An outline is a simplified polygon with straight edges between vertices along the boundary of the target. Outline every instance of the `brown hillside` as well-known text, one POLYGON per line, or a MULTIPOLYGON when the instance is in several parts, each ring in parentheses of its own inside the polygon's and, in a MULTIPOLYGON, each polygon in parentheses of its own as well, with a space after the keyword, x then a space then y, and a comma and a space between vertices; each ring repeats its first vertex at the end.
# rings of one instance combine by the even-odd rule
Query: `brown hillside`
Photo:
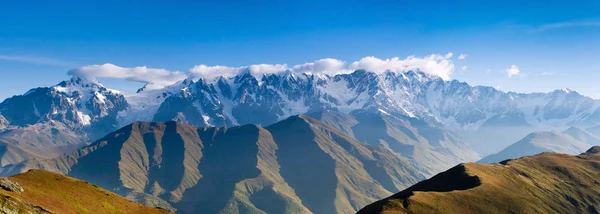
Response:
POLYGON ((161 209, 146 207, 142 205, 128 200, 118 195, 90 184, 84 181, 49 172, 40 170, 31 170, 27 172, 8 178, 24 188, 24 192, 20 193, 6 190, 0 188, 0 194, 3 198, 1 212, 3 213, 9 211, 11 205, 16 205, 16 213, 62 213, 66 214, 75 213, 143 213, 150 214, 169 213, 161 209))
POLYGON ((600 147, 594 147, 587 152, 577 156, 554 153, 544 153, 495 164, 485 165, 472 163, 462 164, 415 185, 399 193, 370 205, 362 209, 358 214, 381 213, 391 214, 396 213, 597 213, 600 208, 600 183, 598 179, 600 175, 600 147))

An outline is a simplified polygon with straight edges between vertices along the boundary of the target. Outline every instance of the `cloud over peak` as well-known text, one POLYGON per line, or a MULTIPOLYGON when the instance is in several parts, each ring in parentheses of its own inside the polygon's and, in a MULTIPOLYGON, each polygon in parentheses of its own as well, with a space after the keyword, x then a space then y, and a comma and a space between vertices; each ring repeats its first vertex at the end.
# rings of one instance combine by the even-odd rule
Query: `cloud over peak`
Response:
POLYGON ((333 75, 340 73, 347 73, 348 69, 345 62, 335 59, 329 58, 325 58, 312 62, 296 65, 292 67, 292 71, 299 73, 311 73, 333 75))
POLYGON ((105 78, 110 78, 123 79, 136 82, 145 83, 152 83, 157 87, 162 87, 167 86, 175 82, 186 78, 187 75, 181 72, 175 71, 170 71, 165 69, 149 68, 145 66, 141 66, 130 68, 121 67, 110 63, 99 65, 93 65, 85 66, 75 69, 69 70, 67 74, 90 79, 105 78))
POLYGON ((386 71, 401 72, 406 72, 412 70, 419 70, 425 73, 436 75, 444 79, 449 79, 455 68, 453 62, 449 59, 453 55, 450 53, 445 56, 437 54, 426 56, 421 58, 413 56, 410 56, 404 59, 396 57, 389 59, 380 59, 372 56, 363 58, 361 60, 351 63, 349 67, 351 71, 361 69, 373 72, 382 73, 386 71))
POLYGON ((111 64, 95 65, 86 66, 71 70, 67 74, 91 79, 104 78, 115 78, 144 83, 152 83, 153 87, 163 87, 169 85, 186 78, 201 79, 213 79, 221 76, 232 77, 242 73, 247 72, 259 79, 262 75, 281 73, 288 71, 299 74, 304 73, 330 75, 349 73, 361 69, 377 73, 382 73, 386 71, 399 72, 406 72, 412 70, 418 70, 430 74, 439 76, 444 79, 449 79, 455 69, 454 64, 450 59, 452 56, 452 52, 445 55, 434 54, 423 57, 410 56, 403 59, 396 57, 388 59, 382 59, 371 56, 365 57, 357 61, 350 63, 335 59, 329 58, 322 59, 311 62, 290 66, 286 64, 259 64, 237 67, 222 66, 222 65, 211 66, 203 64, 195 66, 186 72, 171 71, 164 69, 150 68, 143 66, 128 68, 111 64))

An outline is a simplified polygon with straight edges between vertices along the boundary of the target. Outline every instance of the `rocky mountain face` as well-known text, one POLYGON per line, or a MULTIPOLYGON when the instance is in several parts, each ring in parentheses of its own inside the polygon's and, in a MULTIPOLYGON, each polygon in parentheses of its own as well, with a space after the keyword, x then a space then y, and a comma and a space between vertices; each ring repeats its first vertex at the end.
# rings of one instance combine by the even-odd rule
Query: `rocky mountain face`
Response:
POLYGON ((597 178, 600 174, 598 166, 600 162, 600 147, 593 147, 586 152, 577 156, 557 153, 544 153, 536 155, 489 165, 469 163, 459 165, 392 196, 372 204, 360 210, 358 214, 385 213, 598 213, 600 209, 600 188, 597 183, 597 178))
POLYGON ((42 150, 43 156, 57 156, 65 152, 70 152, 88 143, 90 139, 96 139, 118 128, 117 113, 128 108, 126 98, 118 92, 108 89, 97 82, 75 77, 51 87, 33 89, 24 94, 9 98, 0 104, 0 130, 0 137, 3 141, 28 150, 42 150), (52 151, 59 151, 53 154, 52 151))
MULTIPOLYGON (((9 126, 24 127, 41 124, 48 124, 53 127, 55 123, 59 123, 74 132, 79 132, 88 134, 92 138, 97 138, 101 137, 117 128, 116 117, 118 112, 125 110, 128 105, 125 97, 118 92, 106 88, 97 82, 75 77, 67 81, 64 81, 52 87, 32 89, 23 95, 16 96, 7 99, 0 104, 0 112, 7 121, 9 126)), ((56 141, 56 143, 67 143, 63 141, 56 141)), ((40 144, 41 148, 48 145, 40 144)))
POLYGON ((14 174, 34 168, 53 171, 85 180, 128 197, 154 206, 160 205, 176 209, 181 213, 263 213, 351 213, 372 202, 387 196, 425 178, 408 158, 393 153, 383 147, 365 144, 330 126, 307 116, 294 116, 265 128, 254 125, 247 125, 229 128, 198 128, 174 122, 160 123, 135 123, 125 127, 76 152, 56 158, 44 160, 31 160, 2 168, 2 174, 14 174))

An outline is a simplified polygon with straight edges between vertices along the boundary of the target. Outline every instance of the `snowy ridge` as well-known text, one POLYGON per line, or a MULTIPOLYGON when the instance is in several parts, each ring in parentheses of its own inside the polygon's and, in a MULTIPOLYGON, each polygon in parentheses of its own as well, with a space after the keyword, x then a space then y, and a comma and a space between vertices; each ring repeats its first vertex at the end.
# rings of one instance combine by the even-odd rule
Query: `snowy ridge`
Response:
MULTIPOLYGON (((119 91, 106 88, 102 84, 97 81, 75 77, 67 81, 64 81, 50 88, 58 93, 66 96, 69 103, 77 107, 77 114, 79 121, 82 125, 90 125, 92 120, 96 120, 103 117, 108 116, 110 109, 115 107, 114 105, 107 97, 121 96, 119 91)), ((53 114, 57 114, 58 112, 54 110, 53 114)))
POLYGON ((126 100, 129 106, 128 108, 118 113, 119 126, 124 126, 134 121, 152 121, 154 115, 162 103, 170 96, 188 87, 191 81, 187 80, 183 80, 167 87, 155 89, 154 88, 145 86, 136 93, 134 94, 124 94, 126 100))
MULTIPOLYGON (((75 77, 51 87, 33 89, 22 95, 7 99, 0 104, 0 112, 11 126, 24 126, 51 121, 60 122, 71 129, 97 133, 92 136, 101 135, 136 121, 177 121, 198 126, 231 126, 247 124, 269 125, 293 115, 333 110, 348 113, 359 111, 379 112, 390 116, 413 118, 463 134, 488 129, 498 130, 496 138, 512 143, 512 138, 522 138, 524 134, 517 131, 510 139, 504 139, 503 128, 515 128, 526 127, 526 131, 562 129, 572 126, 588 127, 600 124, 600 102, 570 90, 559 90, 549 93, 533 93, 529 94, 499 91, 492 87, 482 86, 472 86, 456 80, 446 80, 438 76, 418 71, 396 72, 369 72, 361 69, 350 73, 334 75, 286 72, 258 75, 243 71, 235 76, 224 76, 207 79, 186 79, 163 88, 147 85, 134 94, 128 94, 109 89, 96 81, 75 77)), ((482 135, 473 135, 473 139, 478 141, 489 132, 482 135)))
POLYGON ((194 81, 189 78, 184 86, 180 83, 162 89, 143 91, 134 95, 125 95, 130 107, 119 114, 122 125, 136 120, 151 120, 151 116, 158 112, 169 96, 176 96, 183 91, 187 91, 189 99, 195 102, 194 106, 201 115, 211 117, 205 125, 211 126, 232 125, 247 123, 269 124, 293 115, 328 109, 332 109, 347 113, 361 109, 372 109, 390 114, 403 115, 441 124, 452 130, 475 130, 493 120, 516 117, 521 118, 530 125, 542 127, 566 127, 590 119, 598 109, 599 102, 569 90, 558 90, 551 93, 537 93, 527 94, 502 92, 491 87, 479 86, 474 87, 456 80, 445 80, 436 76, 417 71, 373 73, 361 70, 348 74, 331 75, 315 74, 296 74, 289 72, 277 74, 265 74, 259 79, 254 75, 244 73, 231 77, 221 77, 208 80, 201 79, 194 81), (259 115, 266 114, 260 119, 242 115, 242 108, 259 111, 259 115))
MULTIPOLYGON (((11 130, 15 128, 33 126, 40 124, 59 124, 69 129, 69 130, 80 134, 83 141, 89 136, 96 138, 116 129, 118 126, 114 121, 117 112, 127 108, 127 102, 121 93, 115 90, 108 89, 98 82, 87 79, 77 77, 73 77, 54 86, 33 89, 22 95, 15 96, 7 99, 0 104, 0 112, 5 117, 8 122, 7 128, 11 130)), ((35 134, 35 130, 31 130, 35 134)))

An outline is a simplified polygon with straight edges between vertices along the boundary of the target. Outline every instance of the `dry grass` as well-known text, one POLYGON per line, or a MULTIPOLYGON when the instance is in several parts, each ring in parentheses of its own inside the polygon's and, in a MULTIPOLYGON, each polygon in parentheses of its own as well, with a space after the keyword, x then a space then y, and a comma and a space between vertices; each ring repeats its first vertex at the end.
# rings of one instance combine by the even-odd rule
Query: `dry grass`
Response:
POLYGON ((10 179, 20 184, 26 191, 22 193, 11 192, 0 189, 0 195, 13 197, 21 200, 41 207, 54 213, 66 213, 64 214, 77 213, 145 213, 149 214, 168 213, 166 211, 154 208, 149 208, 139 204, 130 201, 120 196, 80 180, 41 170, 30 170, 28 172, 10 177, 10 179))
MULTIPOLYGON (((456 180, 438 179, 433 178, 418 184, 389 198, 375 203, 363 209, 358 213, 384 213, 388 214, 397 213, 596 213, 600 202, 600 184, 597 179, 600 175, 600 154, 587 153, 577 156, 553 153, 544 153, 537 155, 513 160, 503 164, 484 165, 471 163, 464 164, 462 171, 468 175, 456 180), (456 189, 439 191, 452 184, 458 182, 466 182, 466 177, 477 177, 481 183, 463 190, 456 189)), ((453 172, 454 168, 438 175, 442 176, 453 172)))

